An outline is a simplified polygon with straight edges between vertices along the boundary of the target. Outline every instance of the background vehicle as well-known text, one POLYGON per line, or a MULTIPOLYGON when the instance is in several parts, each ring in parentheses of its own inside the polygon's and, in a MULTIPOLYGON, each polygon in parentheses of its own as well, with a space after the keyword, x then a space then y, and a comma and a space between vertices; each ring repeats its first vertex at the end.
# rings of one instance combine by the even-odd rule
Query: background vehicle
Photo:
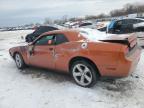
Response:
POLYGON ((86 28, 95 28, 94 24, 90 22, 84 22, 80 24, 79 27, 86 28))
POLYGON ((28 43, 33 41, 34 40, 40 35, 43 33, 54 30, 58 30, 58 28, 57 27, 49 26, 41 26, 37 28, 36 29, 33 33, 29 34, 25 37, 26 42, 28 42, 28 43))
POLYGON ((99 78, 100 76, 119 77, 123 77, 127 76, 135 69, 140 57, 140 51, 137 47, 137 43, 136 38, 133 34, 129 35, 120 36, 116 36, 104 35, 104 33, 91 29, 80 29, 78 30, 59 30, 48 32, 45 33, 40 36, 34 41, 30 44, 25 46, 14 47, 9 50, 10 54, 14 59, 16 63, 17 67, 21 69, 25 67, 25 65, 31 65, 44 68, 61 71, 66 73, 70 73, 74 79, 77 84, 84 87, 90 87, 94 85, 99 78))
POLYGON ((107 27, 107 33, 118 34, 132 33, 135 32, 144 32, 144 19, 138 18, 125 18, 127 19, 115 20, 111 21, 111 22, 107 27))
POLYGON ((107 27, 107 33, 118 34, 123 34, 132 33, 136 33, 136 34, 138 38, 138 45, 142 47, 144 47, 144 33, 140 33, 140 32, 144 32, 144 19, 140 18, 132 18, 134 19, 126 18, 128 19, 116 20, 111 21, 111 22, 107 27))
POLYGON ((102 32, 106 31, 107 27, 107 26, 109 22, 92 22, 94 23, 90 22, 86 22, 82 23, 78 26, 81 28, 87 28, 96 29, 102 32))

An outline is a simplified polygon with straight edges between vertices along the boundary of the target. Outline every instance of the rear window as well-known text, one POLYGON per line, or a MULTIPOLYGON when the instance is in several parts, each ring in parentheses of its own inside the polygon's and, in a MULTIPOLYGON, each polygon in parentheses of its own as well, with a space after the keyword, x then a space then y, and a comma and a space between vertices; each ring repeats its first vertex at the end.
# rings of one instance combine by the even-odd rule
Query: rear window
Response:
POLYGON ((69 41, 68 40, 65 36, 66 35, 61 34, 57 34, 55 35, 56 37, 56 44, 55 42, 56 45, 61 44, 69 41))

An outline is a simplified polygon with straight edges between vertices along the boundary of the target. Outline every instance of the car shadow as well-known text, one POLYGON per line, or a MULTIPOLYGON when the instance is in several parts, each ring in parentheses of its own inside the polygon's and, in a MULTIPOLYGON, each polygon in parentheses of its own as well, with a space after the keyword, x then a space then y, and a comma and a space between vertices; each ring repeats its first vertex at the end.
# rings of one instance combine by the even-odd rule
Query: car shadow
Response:
MULTIPOLYGON (((95 90, 99 89, 97 88, 111 92, 119 92, 120 94, 130 96, 132 92, 129 92, 129 91, 134 89, 136 85, 135 85, 133 80, 130 79, 133 78, 137 78, 139 77, 128 76, 132 78, 130 78, 122 79, 124 78, 118 79, 102 78, 101 77, 99 81, 98 81, 94 87, 89 88, 87 89, 95 90)), ((62 73, 58 71, 56 71, 45 69, 34 67, 29 67, 23 70, 20 70, 21 73, 25 75, 30 75, 33 79, 36 78, 45 79, 53 82, 54 83, 58 84, 66 82, 69 82, 66 84, 68 84, 72 83, 70 84, 76 85, 72 77, 70 76, 72 75, 62 73)))
POLYGON ((65 81, 74 83, 74 82, 70 74, 65 74, 67 73, 52 70, 44 69, 36 67, 29 67, 27 68, 19 71, 23 74, 26 75, 31 75, 32 78, 40 78, 52 81, 55 83, 60 83, 65 82, 65 81))

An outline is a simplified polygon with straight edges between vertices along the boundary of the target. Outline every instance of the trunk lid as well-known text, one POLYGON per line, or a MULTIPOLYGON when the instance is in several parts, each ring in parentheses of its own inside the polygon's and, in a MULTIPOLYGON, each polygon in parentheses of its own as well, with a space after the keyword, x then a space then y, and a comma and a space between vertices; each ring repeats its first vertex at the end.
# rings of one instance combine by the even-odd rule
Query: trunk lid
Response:
POLYGON ((119 35, 115 35, 109 36, 104 39, 100 40, 101 41, 106 42, 117 43, 125 45, 127 45, 129 49, 129 51, 133 49, 137 44, 137 35, 136 37, 135 33, 131 33, 133 34, 127 34, 119 35))
POLYGON ((97 30, 91 29, 86 29, 82 28, 80 29, 79 30, 81 35, 86 39, 90 41, 94 41, 92 42, 99 41, 108 42, 112 43, 116 43, 120 44, 127 45, 129 50, 133 49, 136 44, 137 44, 137 37, 135 33, 127 34, 120 34, 122 35, 114 34, 107 34, 103 32, 101 32, 97 30))

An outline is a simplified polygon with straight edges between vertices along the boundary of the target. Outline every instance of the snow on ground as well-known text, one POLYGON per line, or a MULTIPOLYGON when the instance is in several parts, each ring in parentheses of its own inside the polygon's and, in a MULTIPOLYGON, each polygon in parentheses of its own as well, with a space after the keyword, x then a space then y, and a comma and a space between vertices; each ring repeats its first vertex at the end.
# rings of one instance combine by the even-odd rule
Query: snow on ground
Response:
POLYGON ((103 79, 98 82, 94 87, 90 88, 83 88, 76 85, 70 76, 53 72, 47 70, 31 67, 21 71, 17 69, 15 63, 9 55, 8 50, 9 48, 23 43, 23 40, 21 40, 21 36, 24 36, 33 31, 14 31, 12 32, 0 32, 0 108, 144 108, 144 64, 144 50, 142 54, 141 59, 135 72, 130 76, 126 78, 114 80, 109 80, 103 79))

